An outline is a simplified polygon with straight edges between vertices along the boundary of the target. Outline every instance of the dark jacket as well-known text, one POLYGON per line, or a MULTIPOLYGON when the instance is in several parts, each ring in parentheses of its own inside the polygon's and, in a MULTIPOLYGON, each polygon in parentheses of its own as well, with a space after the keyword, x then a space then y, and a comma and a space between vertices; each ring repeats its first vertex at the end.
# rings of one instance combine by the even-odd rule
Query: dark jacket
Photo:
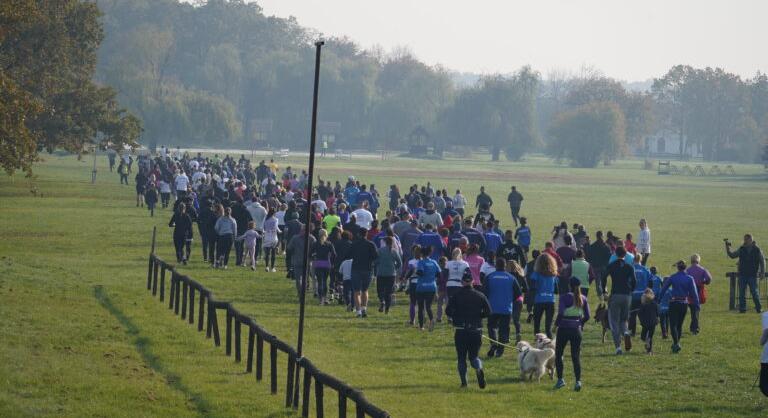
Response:
POLYGON ((604 291, 606 289, 608 275, 611 277, 611 287, 610 294, 620 294, 631 295, 636 285, 635 271, 633 267, 625 262, 623 259, 619 259, 610 264, 604 273, 601 279, 601 287, 604 291))
POLYGON ((527 258, 522 248, 518 245, 512 241, 505 241, 498 249, 496 255, 497 257, 501 257, 508 261, 512 260, 517 261, 520 266, 522 267, 526 266, 527 262, 527 258))
POLYGON ((607 244, 603 241, 595 241, 586 248, 586 252, 585 257, 590 264, 593 268, 604 268, 607 266, 611 256, 611 251, 607 244))
POLYGON ((352 269, 358 271, 372 271, 372 266, 378 255, 375 245, 369 240, 363 238, 359 238, 354 240, 348 253, 348 258, 352 258, 352 269))
POLYGON ((741 277, 752 278, 757 276, 758 272, 760 272, 764 262, 762 251, 754 242, 751 247, 741 246, 736 252, 728 252, 729 258, 739 258, 738 265, 738 272, 741 277))
POLYGON ((248 222, 252 220, 252 218, 250 214, 242 203, 243 202, 236 202, 231 209, 232 213, 231 214, 237 223, 237 236, 244 234, 248 229, 248 222))
POLYGON ((446 309, 446 313, 452 320, 454 327, 465 329, 474 329, 478 330, 482 329, 482 318, 486 318, 490 315, 491 311, 490 305, 485 295, 469 286, 464 286, 450 298, 446 309))
POLYGON ((169 223, 169 227, 174 227, 174 238, 181 239, 192 238, 192 222, 190 217, 186 213, 182 214, 179 212, 175 212, 171 219, 169 223))
POLYGON ((659 310, 659 305, 655 301, 651 301, 647 303, 641 304, 638 314, 640 322, 643 328, 651 328, 658 324, 659 310))

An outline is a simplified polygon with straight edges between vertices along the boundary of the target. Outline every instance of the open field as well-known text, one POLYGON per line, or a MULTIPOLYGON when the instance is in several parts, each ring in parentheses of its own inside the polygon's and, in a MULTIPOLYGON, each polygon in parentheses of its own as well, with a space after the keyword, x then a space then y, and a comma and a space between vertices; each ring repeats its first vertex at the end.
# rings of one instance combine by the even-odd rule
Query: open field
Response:
MULTIPOLYGON (((671 263, 698 251, 715 278, 702 313, 701 335, 684 337, 682 354, 671 356, 668 341, 656 340, 656 356, 647 356, 636 350, 622 357, 613 357, 610 344, 600 342, 599 329, 592 321, 586 330, 582 353, 584 391, 574 394, 570 358, 565 357, 567 389, 554 393, 547 378, 540 385, 519 383, 516 363, 510 355, 485 362, 489 385, 485 391, 458 388, 451 330, 444 324, 427 334, 407 327, 406 295, 398 294, 398 303, 388 318, 373 312, 367 320, 357 320, 336 306, 317 307, 310 297, 307 313, 306 354, 319 368, 365 391, 366 397, 396 417, 581 416, 764 416, 768 401, 752 386, 758 371, 760 320, 752 311, 744 316, 728 312, 725 272, 734 270, 734 262, 725 256, 721 239, 728 236, 737 243, 744 232, 751 232, 767 248, 768 180, 761 166, 737 165, 737 177, 707 177, 657 176, 655 171, 642 171, 640 161, 621 161, 613 166, 587 170, 556 166, 546 159, 532 158, 522 163, 475 161, 428 161, 393 158, 389 160, 318 160, 317 175, 330 181, 352 175, 384 191, 392 182, 407 190, 408 184, 430 182, 453 193, 459 186, 470 200, 482 184, 497 202, 494 211, 506 227, 511 222, 504 197, 512 183, 525 195, 523 211, 534 231, 534 246, 540 247, 553 226, 563 220, 585 224, 589 231, 637 232, 637 219, 647 217, 654 236, 651 263, 667 274, 671 263)), ((171 262, 173 252, 168 210, 151 219, 146 211, 135 208, 133 178, 130 186, 119 186, 117 174, 108 173, 106 158, 100 157, 98 183, 90 185, 90 162, 78 162, 72 157, 51 157, 36 167, 38 196, 30 194, 31 182, 23 177, 0 177, 0 340, 0 416, 216 416, 281 416, 294 414, 281 406, 283 398, 270 396, 267 382, 258 383, 189 325, 185 325, 146 292, 144 279, 152 226, 159 226, 159 256, 171 262)), ((238 307, 285 341, 294 342, 297 311, 295 288, 284 276, 235 268, 219 272, 203 266, 198 241, 191 264, 180 269, 238 307)), ((524 339, 532 338, 532 325, 523 324, 524 339)), ((287 163, 305 167, 307 161, 291 160, 287 163)))

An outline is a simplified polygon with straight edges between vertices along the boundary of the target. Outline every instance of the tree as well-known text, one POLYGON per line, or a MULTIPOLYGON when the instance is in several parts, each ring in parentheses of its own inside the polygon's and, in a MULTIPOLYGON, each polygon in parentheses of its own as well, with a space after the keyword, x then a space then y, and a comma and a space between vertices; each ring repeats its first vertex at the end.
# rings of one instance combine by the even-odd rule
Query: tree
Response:
MULTIPOLYGON (((57 147, 80 154, 98 142, 96 138, 100 128, 110 120, 120 120, 126 117, 125 111, 117 106, 114 90, 96 85, 92 80, 95 68, 97 49, 103 36, 99 20, 100 13, 94 3, 75 0, 13 0, 0 4, 0 78, 3 87, 2 104, 8 124, 2 127, 4 133, 0 163, 9 174, 22 168, 29 176, 39 148, 44 147, 51 151, 57 147)), ((128 129, 123 132, 113 132, 113 137, 121 139, 113 146, 134 145, 139 132, 132 126, 137 121, 132 119, 130 124, 117 124, 118 129, 128 129)))
POLYGON ((559 114, 551 126, 549 134, 552 140, 548 153, 559 160, 569 160, 574 167, 596 167, 600 161, 607 161, 622 155, 625 151, 625 139, 626 127, 623 113, 617 104, 610 102, 590 102, 559 114))
POLYGON ((536 96, 538 88, 539 76, 528 67, 524 67, 511 77, 493 76, 482 78, 476 86, 460 91, 453 105, 447 108, 440 117, 441 125, 440 133, 451 144, 467 144, 488 146, 491 151, 493 161, 497 161, 503 150, 509 160, 519 160, 538 140, 535 120, 536 96))

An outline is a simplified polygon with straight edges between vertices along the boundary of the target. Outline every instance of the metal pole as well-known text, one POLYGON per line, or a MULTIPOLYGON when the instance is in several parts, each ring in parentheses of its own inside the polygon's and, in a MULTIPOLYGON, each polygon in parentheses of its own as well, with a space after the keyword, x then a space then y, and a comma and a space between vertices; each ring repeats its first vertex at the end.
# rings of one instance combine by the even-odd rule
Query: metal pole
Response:
POLYGON ((96 157, 97 148, 98 147, 94 146, 93 156, 93 160, 92 179, 92 184, 95 184, 97 172, 97 167, 96 169, 97 163, 97 155, 96 157))
MULTIPOLYGON (((306 209, 304 237, 305 241, 304 248, 304 254, 303 269, 301 278, 300 295, 298 339, 297 344, 297 361, 302 358, 306 294, 306 288, 308 272, 308 262, 310 250, 309 245, 309 238, 310 234, 309 227, 311 223, 311 209, 308 205, 306 209)), ((316 49, 313 102, 309 156, 308 179, 307 189, 310 191, 310 201, 313 185, 316 141, 316 134, 318 99, 319 83, 321 48, 324 44, 322 40, 315 43, 316 49)), ((293 388, 298 394, 299 388, 298 381, 299 377, 298 368, 295 368, 295 375, 296 383, 293 388)))

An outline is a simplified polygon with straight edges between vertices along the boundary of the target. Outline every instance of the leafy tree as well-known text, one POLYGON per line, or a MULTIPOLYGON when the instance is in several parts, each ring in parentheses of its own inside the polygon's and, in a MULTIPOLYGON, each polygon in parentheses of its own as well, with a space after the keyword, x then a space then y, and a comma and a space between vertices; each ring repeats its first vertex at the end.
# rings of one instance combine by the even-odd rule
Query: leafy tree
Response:
POLYGON ((622 155, 625 151, 625 141, 626 127, 623 113, 617 104, 609 101, 589 102, 559 114, 551 126, 549 134, 553 141, 550 143, 549 154, 560 160, 569 160, 574 167, 596 167, 600 161, 607 161, 622 155))
POLYGON ((121 140, 112 146, 134 145, 138 134, 134 119, 126 119, 126 112, 119 108, 113 90, 93 83, 97 49, 103 36, 97 7, 94 3, 75 0, 11 0, 0 4, 0 77, 3 86, 2 103, 8 124, 3 127, 4 133, 0 163, 9 174, 20 168, 31 175, 31 166, 36 158, 38 149, 43 146, 50 151, 59 147, 79 154, 98 142, 96 138, 100 128, 115 120, 126 122, 113 124, 110 137, 121 140))

